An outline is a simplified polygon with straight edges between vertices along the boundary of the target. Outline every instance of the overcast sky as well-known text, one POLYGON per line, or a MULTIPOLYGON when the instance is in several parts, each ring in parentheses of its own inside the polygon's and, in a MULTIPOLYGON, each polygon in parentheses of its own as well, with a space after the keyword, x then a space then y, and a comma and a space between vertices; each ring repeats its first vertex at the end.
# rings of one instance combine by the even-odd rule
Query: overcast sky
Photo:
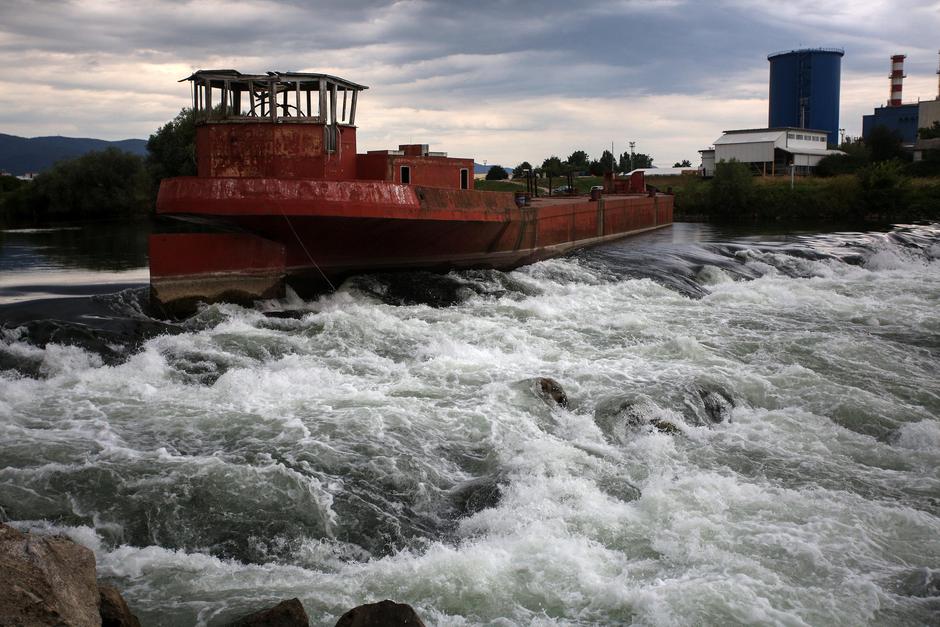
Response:
POLYGON ((371 87, 359 100, 359 150, 396 147, 400 143, 430 143, 433 149, 508 166, 583 149, 595 157, 613 143, 619 154, 630 140, 662 166, 687 158, 698 164, 698 150, 711 144, 724 129, 767 126, 768 52, 810 46, 843 47, 841 123, 849 135, 861 134, 861 116, 888 99, 889 55, 907 53, 904 100, 936 98, 940 33, 940 0, 847 1, 805 0, 742 1, 627 0, 606 2, 477 0, 473 2, 348 0, 321 3, 296 0, 191 1, 173 0, 99 0, 57 1, 0 0, 0 132, 24 136, 59 135, 118 139, 147 136, 189 103, 189 84, 176 82, 196 69, 234 68, 243 72, 304 71, 332 73, 371 87))

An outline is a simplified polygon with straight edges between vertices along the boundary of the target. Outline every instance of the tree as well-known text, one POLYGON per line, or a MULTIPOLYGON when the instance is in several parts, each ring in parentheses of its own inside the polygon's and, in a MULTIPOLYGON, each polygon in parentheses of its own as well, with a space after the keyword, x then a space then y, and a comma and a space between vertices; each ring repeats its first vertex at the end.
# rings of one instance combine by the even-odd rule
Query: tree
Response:
POLYGON ((515 167, 512 171, 512 176, 515 180, 515 178, 523 178, 530 174, 532 170, 532 165, 527 161, 525 161, 515 167))
POLYGON ((488 171, 485 177, 486 180, 504 180, 509 178, 509 174, 503 167, 498 165, 493 165, 488 171))
POLYGON ((599 160, 601 166, 604 172, 609 172, 613 171, 615 167, 614 158, 613 154, 608 150, 604 150, 599 160))
POLYGON ((635 153, 623 152, 619 158, 619 171, 627 172, 641 168, 649 168, 653 167, 653 160, 651 156, 643 153, 635 153))
POLYGON ((817 165, 814 172, 817 176, 826 177, 855 173, 861 168, 869 164, 871 160, 869 147, 860 139, 856 138, 855 140, 848 139, 839 146, 839 150, 845 154, 833 154, 823 157, 817 165))
POLYGON ((873 128, 865 142, 869 149, 872 162, 881 162, 903 157, 904 153, 902 146, 902 139, 897 131, 893 131, 882 125, 878 125, 873 128))
POLYGON ((567 162, 575 171, 583 172, 588 170, 590 163, 588 154, 582 150, 576 150, 568 157, 567 162))
POLYGON ((922 128, 918 128, 918 135, 920 139, 931 139, 940 138, 940 121, 934 121, 930 127, 922 128))
POLYGON ((147 144, 147 167, 151 174, 155 188, 159 185, 159 181, 165 178, 180 176, 192 176, 196 174, 195 142, 196 129, 195 116, 191 108, 183 108, 175 118, 161 127, 149 137, 147 144))
POLYGON ((897 162, 876 162, 858 170, 857 176, 864 201, 864 208, 870 212, 889 218, 905 206, 909 190, 909 181, 902 172, 902 165, 897 162))
POLYGON ((687 159, 685 159, 680 162, 677 162, 673 164, 674 169, 675 168, 688 168, 692 166, 691 161, 687 159))
POLYGON ((544 160, 541 168, 544 174, 548 179, 548 184, 550 191, 552 187, 552 179, 563 174, 564 170, 563 165, 559 157, 553 155, 544 160))
POLYGON ((722 220, 739 220, 745 218, 752 206, 753 192, 753 176, 748 165, 733 159, 729 161, 723 160, 716 164, 715 175, 711 182, 710 197, 710 207, 715 217, 722 220))
POLYGON ((37 176, 33 182, 20 188, 5 198, 3 209, 6 219, 12 222, 21 221, 37 222, 63 220, 81 220, 118 217, 125 218, 148 213, 152 206, 148 173, 142 157, 114 148, 92 152, 73 159, 61 161, 37 176))

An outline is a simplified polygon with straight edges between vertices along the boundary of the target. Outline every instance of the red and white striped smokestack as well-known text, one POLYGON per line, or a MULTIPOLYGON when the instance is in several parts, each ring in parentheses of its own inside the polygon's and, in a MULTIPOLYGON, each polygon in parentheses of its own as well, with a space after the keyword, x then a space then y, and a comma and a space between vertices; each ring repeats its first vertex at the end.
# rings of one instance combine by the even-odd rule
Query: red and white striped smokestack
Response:
POLYGON ((891 59, 892 62, 890 78, 891 82, 891 88, 889 102, 889 106, 893 107, 902 105, 902 84, 905 77, 903 70, 903 66, 906 55, 894 55, 891 59))

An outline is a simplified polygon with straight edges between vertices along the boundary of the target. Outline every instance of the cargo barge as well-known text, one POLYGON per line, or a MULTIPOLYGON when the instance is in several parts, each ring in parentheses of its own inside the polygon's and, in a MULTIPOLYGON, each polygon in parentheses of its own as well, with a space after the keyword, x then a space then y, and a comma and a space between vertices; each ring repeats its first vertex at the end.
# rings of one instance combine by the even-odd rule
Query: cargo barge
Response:
POLYGON ((186 314, 199 302, 248 301, 282 296, 288 285, 302 295, 312 294, 357 273, 422 269, 438 271, 469 268, 510 269, 570 251, 672 224, 673 197, 647 190, 641 175, 626 179, 607 177, 604 193, 588 196, 529 198, 522 194, 474 190, 473 161, 430 151, 424 144, 399 145, 398 149, 356 153, 356 113, 359 95, 366 87, 326 74, 272 72, 250 76, 233 70, 209 70, 191 74, 193 112, 197 119, 196 140, 197 176, 163 179, 158 195, 157 214, 214 225, 216 232, 156 234, 150 240, 151 299, 169 313, 186 314))

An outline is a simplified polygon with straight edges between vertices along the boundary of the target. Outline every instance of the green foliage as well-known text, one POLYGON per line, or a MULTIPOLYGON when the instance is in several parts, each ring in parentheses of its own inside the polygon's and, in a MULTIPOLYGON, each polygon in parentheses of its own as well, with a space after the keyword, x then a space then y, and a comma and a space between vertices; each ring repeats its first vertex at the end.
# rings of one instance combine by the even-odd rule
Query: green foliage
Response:
POLYGON ((839 146, 839 150, 846 154, 837 154, 825 156, 815 167, 815 175, 822 177, 829 177, 847 174, 853 174, 866 165, 871 161, 870 149, 862 140, 858 139, 854 141, 848 141, 839 146))
POLYGON ((672 167, 675 168, 688 168, 692 166, 691 161, 687 159, 685 159, 680 162, 678 162, 674 163, 672 167))
POLYGON ((881 162, 904 158, 905 154, 902 145, 902 139, 897 131, 893 131, 882 125, 873 128, 869 136, 865 141, 869 151, 871 161, 876 162, 881 162))
POLYGON ((196 174, 195 138, 196 132, 195 117, 191 108, 183 108, 175 118, 158 129, 147 141, 147 166, 153 180, 155 189, 163 178, 182 176, 192 176, 196 174))
POLYGON ((38 223, 46 221, 84 220, 111 217, 129 217, 147 214, 151 208, 150 183, 143 159, 112 147, 103 151, 88 153, 78 158, 59 162, 52 168, 40 174, 29 184, 23 186, 5 197, 0 213, 4 223, 38 223))
POLYGON ((559 157, 553 155, 553 156, 546 158, 543 162, 541 168, 545 176, 551 178, 562 175, 565 171, 564 166, 559 157))
POLYGON ((524 182, 501 180, 496 181, 492 180, 478 180, 474 182, 474 189, 481 191, 510 191, 512 192, 526 189, 524 182))
POLYGON ((512 174, 513 178, 523 178, 532 170, 532 166, 527 160, 518 165, 512 170, 512 174))
POLYGON ((575 171, 581 172, 585 172, 589 169, 590 161, 588 154, 582 150, 576 150, 568 157, 567 162, 575 171))
POLYGON ((920 139, 931 139, 940 138, 940 121, 934 121, 930 127, 922 128, 918 129, 918 135, 920 139))
POLYGON ((508 173, 502 166, 496 165, 490 168, 487 173, 485 177, 486 180, 504 180, 510 178, 508 173))
POLYGON ((625 152, 620 155, 618 163, 618 168, 620 171, 627 172, 640 168, 653 168, 653 158, 649 155, 642 153, 633 153, 625 152))
POLYGON ((715 174, 711 183, 710 198, 711 209, 714 217, 721 220, 733 220, 749 214, 752 208, 754 183, 750 167, 746 164, 734 160, 729 161, 722 161, 716 164, 715 174))
POLYGON ((23 186, 26 182, 17 178, 17 177, 9 175, 0 175, 0 193, 8 193, 16 190, 23 186))
POLYGON ((908 199, 909 185, 909 180, 904 174, 901 164, 893 162, 879 162, 873 163, 859 170, 856 175, 858 180, 863 202, 859 206, 870 213, 888 217, 897 215, 900 208, 905 207, 908 199))

